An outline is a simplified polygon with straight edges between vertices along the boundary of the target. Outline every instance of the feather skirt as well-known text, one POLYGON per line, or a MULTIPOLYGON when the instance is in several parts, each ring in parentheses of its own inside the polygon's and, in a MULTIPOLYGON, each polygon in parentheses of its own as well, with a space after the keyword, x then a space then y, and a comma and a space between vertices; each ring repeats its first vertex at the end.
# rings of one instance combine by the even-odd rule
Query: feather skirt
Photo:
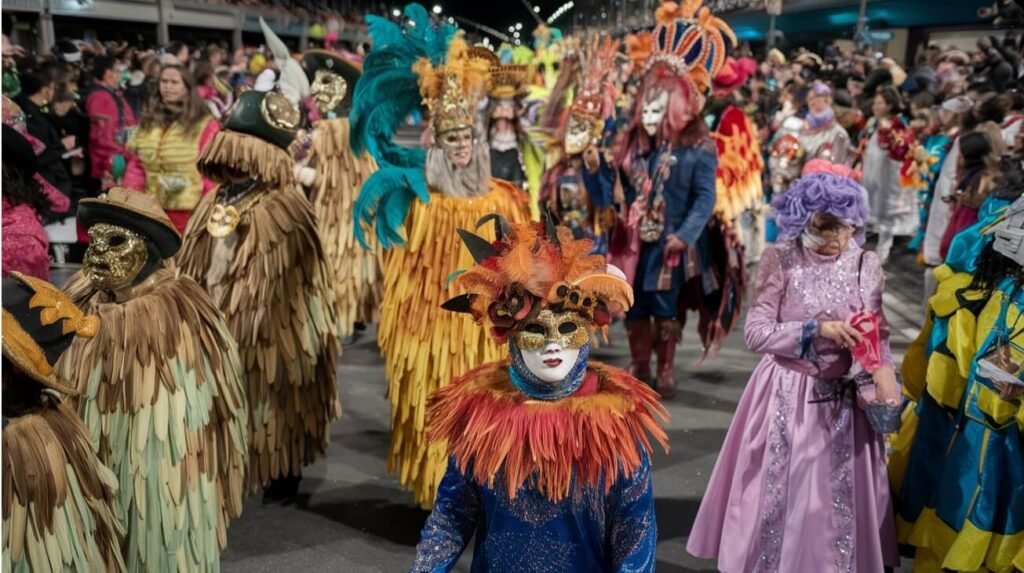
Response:
MULTIPOLYGON (((384 287, 378 342, 385 359, 391 415, 392 437, 388 461, 389 471, 397 471, 402 486, 413 490, 416 502, 426 509, 431 507, 447 462, 446 443, 429 443, 425 433, 427 398, 435 391, 472 368, 504 357, 506 352, 492 341, 486 329, 474 323, 470 316, 442 310, 441 304, 459 293, 447 283, 452 271, 471 267, 475 263, 455 230, 459 228, 472 230, 482 216, 498 212, 511 222, 527 221, 529 214, 522 192, 509 184, 493 181, 491 191, 481 197, 455 200, 432 192, 429 203, 414 202, 407 220, 408 239, 405 246, 391 249, 385 256, 384 287)), ((486 239, 494 240, 493 228, 489 225, 477 231, 486 239)))
POLYGON ((3 549, 2 570, 9 573, 124 572, 125 566, 121 553, 123 531, 114 513, 115 495, 118 485, 116 478, 97 458, 92 449, 86 429, 73 410, 45 392, 37 409, 24 415, 11 419, 2 436, 3 465, 2 526, 3 549))
POLYGON ((58 364, 59 373, 85 391, 76 404, 100 458, 114 472, 121 486, 116 497, 116 514, 126 530, 125 558, 130 572, 218 571, 229 522, 241 514, 247 464, 247 409, 238 349, 222 315, 198 283, 166 265, 139 286, 135 297, 124 303, 111 302, 106 294, 96 291, 80 271, 64 289, 72 300, 87 313, 99 315, 103 327, 94 339, 77 338, 58 364))
POLYGON ((350 145, 350 126, 348 118, 319 121, 314 132, 311 162, 315 166, 316 176, 310 199, 317 217, 325 255, 332 269, 332 279, 338 307, 339 332, 342 337, 352 334, 354 322, 376 322, 381 295, 381 251, 368 233, 367 240, 371 242, 371 250, 363 249, 354 238, 354 203, 365 180, 377 169, 375 161, 365 152, 358 157, 353 154, 350 145))
POLYGON ((200 202, 191 220, 178 259, 181 269, 205 287, 223 313, 239 347, 249 407, 249 442, 250 454, 247 489, 253 493, 277 478, 301 473, 301 469, 326 453, 330 438, 330 423, 342 414, 336 379, 336 363, 340 352, 334 294, 330 284, 330 274, 310 204, 296 187, 286 186, 278 190, 260 191, 266 195, 244 212, 234 233, 222 239, 213 238, 205 229, 219 193, 210 193, 200 202))

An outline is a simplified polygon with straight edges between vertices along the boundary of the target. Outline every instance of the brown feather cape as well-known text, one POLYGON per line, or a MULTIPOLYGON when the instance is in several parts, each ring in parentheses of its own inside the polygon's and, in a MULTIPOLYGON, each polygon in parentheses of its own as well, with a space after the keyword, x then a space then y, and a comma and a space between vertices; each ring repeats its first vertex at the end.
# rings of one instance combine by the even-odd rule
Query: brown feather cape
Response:
POLYGON ((317 217, 325 255, 332 268, 332 280, 338 301, 339 332, 342 337, 351 335, 354 322, 375 322, 381 297, 381 251, 373 242, 373 233, 365 234, 373 248, 366 250, 355 240, 353 207, 363 183, 377 168, 374 159, 366 152, 357 158, 352 152, 350 141, 350 126, 348 118, 320 119, 315 128, 310 160, 315 169, 316 175, 310 199, 317 217))
POLYGON ((122 485, 118 493, 117 513, 128 533, 127 562, 132 570, 171 571, 185 566, 189 571, 217 570, 230 520, 241 515, 247 464, 247 413, 238 349, 222 315, 204 290, 193 280, 167 264, 137 287, 132 299, 122 303, 114 302, 109 294, 96 290, 81 271, 72 277, 64 291, 85 312, 100 316, 102 327, 94 339, 77 338, 58 364, 60 374, 84 390, 77 407, 102 460, 112 469, 122 485))
POLYGON ((3 571, 43 571, 120 572, 126 570, 121 554, 122 530, 113 510, 117 479, 98 459, 91 447, 86 429, 71 408, 49 393, 43 392, 37 407, 11 420, 2 435, 2 461, 3 571))
POLYGON ((229 328, 238 343, 245 375, 250 415, 250 447, 249 490, 256 491, 278 477, 300 474, 301 468, 325 453, 330 439, 329 424, 342 413, 336 383, 336 362, 340 351, 337 338, 335 299, 330 283, 330 268, 325 259, 311 205, 297 188, 288 183, 276 189, 256 189, 250 192, 265 194, 241 214, 241 221, 231 236, 217 240, 205 228, 220 191, 208 193, 192 215, 178 259, 182 270, 203 285, 226 316, 229 328))

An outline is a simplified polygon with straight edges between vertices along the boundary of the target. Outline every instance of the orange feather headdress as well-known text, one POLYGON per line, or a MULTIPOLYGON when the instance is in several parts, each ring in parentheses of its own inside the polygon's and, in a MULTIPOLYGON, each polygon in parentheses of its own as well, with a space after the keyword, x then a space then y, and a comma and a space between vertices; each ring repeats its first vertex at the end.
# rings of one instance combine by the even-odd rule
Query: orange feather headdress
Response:
POLYGON ((591 323, 592 328, 606 326, 614 315, 626 311, 633 304, 633 291, 621 271, 606 263, 604 257, 591 254, 592 241, 574 239, 569 228, 555 226, 548 215, 543 223, 529 222, 509 225, 500 215, 492 214, 480 220, 478 226, 494 221, 497 239, 492 243, 462 228, 458 231, 477 263, 473 268, 453 274, 455 286, 465 293, 442 304, 446 310, 469 313, 479 322, 490 320, 492 338, 501 345, 507 341, 509 334, 547 308, 555 312, 575 312, 591 323))

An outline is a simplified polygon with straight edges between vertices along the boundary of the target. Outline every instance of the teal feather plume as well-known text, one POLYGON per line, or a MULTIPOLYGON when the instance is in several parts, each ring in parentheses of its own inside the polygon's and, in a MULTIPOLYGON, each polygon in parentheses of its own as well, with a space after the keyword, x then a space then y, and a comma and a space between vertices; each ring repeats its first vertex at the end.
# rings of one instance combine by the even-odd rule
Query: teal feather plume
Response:
POLYGON ((410 114, 420 109, 422 104, 417 75, 413 70, 414 63, 424 58, 436 65, 443 62, 450 41, 458 29, 447 24, 435 27, 426 8, 418 4, 408 4, 404 11, 404 23, 400 25, 386 18, 367 15, 369 32, 374 48, 363 61, 363 73, 355 89, 351 118, 353 150, 357 155, 365 151, 375 158, 379 170, 365 181, 354 208, 356 236, 362 246, 367 247, 362 222, 373 223, 380 244, 386 248, 404 243, 404 223, 413 200, 429 201, 424 172, 427 153, 421 148, 407 148, 393 142, 396 132, 410 114))

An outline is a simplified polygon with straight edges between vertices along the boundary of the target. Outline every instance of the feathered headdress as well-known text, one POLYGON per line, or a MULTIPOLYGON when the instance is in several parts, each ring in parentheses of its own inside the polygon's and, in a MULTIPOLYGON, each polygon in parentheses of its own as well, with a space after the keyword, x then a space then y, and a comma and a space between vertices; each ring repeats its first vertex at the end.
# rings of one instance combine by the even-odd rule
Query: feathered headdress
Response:
POLYGON ((600 138, 606 120, 614 115, 617 92, 611 79, 615 69, 616 59, 621 42, 606 36, 603 40, 595 34, 589 38, 585 47, 580 51, 582 72, 580 86, 569 109, 569 114, 562 129, 565 151, 571 155, 581 153, 593 142, 600 138), (584 128, 589 128, 589 134, 584 134, 584 128))
POLYGON ((621 271, 607 264, 603 256, 590 254, 593 243, 589 240, 575 240, 567 227, 556 227, 548 214, 543 223, 531 222, 510 225, 499 215, 493 214, 482 219, 477 226, 494 221, 497 239, 493 244, 466 230, 458 231, 477 264, 470 269, 453 274, 455 286, 465 293, 449 300, 442 307, 451 311, 469 313, 479 322, 487 320, 491 323, 491 337, 499 344, 505 343, 510 333, 546 308, 556 312, 575 312, 590 322, 594 328, 608 326, 613 315, 625 312, 633 303, 632 288, 621 271))
POLYGON ((275 60, 280 71, 280 76, 278 83, 281 93, 285 95, 292 104, 299 108, 301 101, 310 95, 310 83, 300 63, 292 57, 291 52, 287 46, 270 27, 261 16, 259 22, 266 42, 275 60))
POLYGON ((627 55, 631 61, 642 69, 652 55, 654 50, 653 39, 652 33, 648 31, 644 31, 634 34, 630 34, 626 36, 625 43, 625 50, 627 55))
POLYGON ((414 66, 414 70, 419 77, 419 87, 424 103, 429 109, 432 129, 435 136, 453 130, 473 127, 477 103, 485 88, 491 63, 488 59, 471 56, 469 47, 460 34, 451 39, 443 65, 436 65, 427 58, 421 58, 414 66))
POLYGON ((661 62, 670 65, 678 74, 687 74, 702 93, 707 93, 711 86, 711 79, 716 76, 724 64, 728 50, 737 45, 737 39, 728 24, 713 15, 708 7, 702 5, 704 0, 684 0, 680 3, 669 1, 663 3, 656 11, 657 24, 653 32, 655 49, 650 61, 651 65, 661 62))
MULTIPOLYGON (((425 59, 435 65, 443 60, 456 28, 445 23, 435 28, 426 9, 418 4, 409 4, 405 9, 405 25, 401 26, 386 18, 367 15, 369 32, 374 48, 364 59, 362 77, 356 86, 351 115, 353 152, 358 155, 364 150, 374 157, 380 168, 364 184, 355 205, 354 215, 358 221, 374 224, 378 239, 385 248, 404 242, 402 230, 411 203, 415 198, 428 203, 429 197, 425 176, 425 150, 418 148, 406 148, 395 143, 394 136, 397 129, 410 114, 420 109, 419 77, 412 68, 417 61, 425 59)), ((366 247, 361 223, 354 228, 357 239, 366 247)))

